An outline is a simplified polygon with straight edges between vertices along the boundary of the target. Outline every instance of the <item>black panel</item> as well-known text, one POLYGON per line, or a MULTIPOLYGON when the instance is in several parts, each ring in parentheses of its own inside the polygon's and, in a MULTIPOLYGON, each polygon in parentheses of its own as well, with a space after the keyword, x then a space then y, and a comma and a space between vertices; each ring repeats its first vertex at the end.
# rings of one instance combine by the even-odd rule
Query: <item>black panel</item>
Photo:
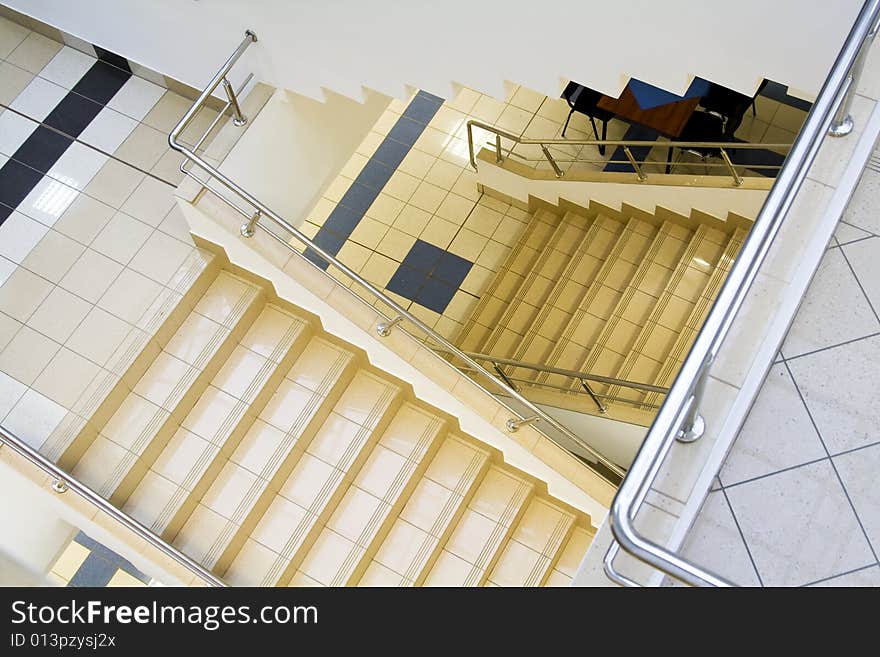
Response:
POLYGON ((44 123, 61 131, 73 137, 78 137, 101 110, 102 106, 92 100, 76 94, 70 93, 65 96, 46 118, 44 123))
POLYGON ((107 103, 119 90, 131 76, 131 73, 101 61, 97 61, 83 76, 72 91, 103 105, 107 103))
POLYGON ((39 126, 13 155, 14 160, 31 167, 43 173, 47 172, 57 161, 72 142, 72 139, 62 135, 44 126, 39 126))
POLYGON ((0 169, 0 219, 0 224, 10 214, 42 179, 43 174, 15 160, 9 159, 0 169))
POLYGON ((131 69, 128 60, 120 55, 99 47, 100 46, 93 46, 98 59, 123 70, 131 74, 131 69))

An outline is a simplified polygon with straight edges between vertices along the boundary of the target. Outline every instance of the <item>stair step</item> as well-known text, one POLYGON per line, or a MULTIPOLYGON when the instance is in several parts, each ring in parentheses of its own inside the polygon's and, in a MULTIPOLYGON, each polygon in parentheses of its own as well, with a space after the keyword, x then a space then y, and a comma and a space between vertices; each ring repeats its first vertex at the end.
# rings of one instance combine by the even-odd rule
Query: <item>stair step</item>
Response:
POLYGON ((550 239, 544 246, 538 258, 527 273, 513 296, 507 298, 506 308, 489 336, 481 348, 485 353, 505 357, 513 356, 531 326, 545 305, 557 282, 571 260, 573 254, 587 232, 592 221, 568 212, 556 227, 550 239))
POLYGON ((207 385, 223 364, 237 341, 248 328, 259 310, 261 289, 225 271, 220 273, 162 351, 156 358, 72 469, 75 476, 115 504, 122 505, 150 467, 192 408, 207 385))
MULTIPOLYGON (((522 339, 514 355, 514 359, 532 363, 542 363, 548 358, 560 336, 589 289, 585 282, 593 280, 607 258, 624 226, 622 222, 600 215, 594 219, 562 274, 558 278, 544 305, 522 339)), ((537 376, 537 372, 520 368, 508 368, 508 374, 532 380, 537 376)))
MULTIPOLYGON (((673 344, 661 369, 651 379, 644 379, 656 385, 666 387, 671 385, 725 280, 728 273, 747 235, 747 230, 737 228, 729 239, 717 263, 696 302, 692 304, 681 304, 685 307, 679 311, 685 318, 677 320, 683 328, 673 344), (688 308, 687 314, 681 311, 688 308)), ((644 400, 646 404, 657 405, 660 400, 660 393, 648 393, 644 400)))
POLYGON ((318 536, 322 527, 342 498, 348 484, 354 477, 393 416, 400 401, 399 386, 366 370, 359 370, 314 437, 305 446, 301 440, 297 451, 301 453, 288 477, 274 495, 242 548, 225 573, 227 580, 234 585, 275 585, 289 581, 299 564, 318 536))
POLYGON ((354 375, 354 354, 314 335, 291 366, 226 462, 219 476, 197 502, 179 531, 172 537, 174 544, 206 567, 223 572, 256 524, 280 485, 271 483, 279 477, 283 483, 293 466, 289 462, 301 440, 311 440, 354 375))
POLYGON ((485 583, 487 577, 500 555, 500 547, 506 543, 526 508, 527 502, 534 487, 531 482, 497 465, 491 465, 425 581, 425 586, 479 586, 485 583))
MULTIPOLYGON (((665 309, 673 299, 682 299, 688 302, 696 303, 723 251, 724 234, 716 229, 700 224, 694 233, 688 246, 646 321, 644 321, 640 332, 615 376, 625 379, 641 381, 653 381, 653 376, 647 379, 637 378, 659 370, 666 359, 675 340, 684 328, 684 323, 670 326, 661 324, 665 309)), ((644 398, 645 393, 618 386, 602 386, 601 390, 611 396, 636 401, 644 398)))
POLYGON ((565 544, 574 526, 575 515, 544 498, 534 497, 529 504, 498 559, 488 578, 487 585, 529 587, 540 586, 547 577, 561 555, 561 546, 565 544))
POLYGON ((532 269, 561 219, 558 215, 544 211, 537 211, 532 217, 520 239, 484 293, 457 339, 460 348, 466 351, 479 352, 504 312, 507 305, 532 269))
POLYGON ((545 581, 543 586, 554 587, 570 586, 595 534, 582 527, 575 526, 568 540, 562 550, 559 558, 545 581))
POLYGON ((353 584, 360 578, 439 447, 445 422, 441 418, 410 402, 405 402, 387 428, 299 567, 289 582, 290 586, 341 586, 353 584))
MULTIPOLYGON (((653 225, 635 218, 630 218, 619 235, 615 244, 562 333, 547 361, 548 366, 575 369, 595 342, 641 262, 644 254, 648 250, 657 231, 653 225)), ((537 378, 539 382, 568 387, 572 382, 566 377, 541 372, 537 378)))
POLYGON ((256 416, 266 404, 293 360, 301 352, 309 338, 308 320, 285 312, 275 306, 267 305, 247 332, 126 503, 125 510, 155 532, 173 537, 188 518, 200 498, 218 477, 229 486, 240 484, 248 478, 229 467, 229 458, 251 426, 256 416))
POLYGON ((365 586, 410 586, 420 584, 434 563, 446 538, 461 516, 483 473, 489 464, 489 452, 456 435, 448 435, 413 490, 406 504, 364 572, 358 584, 365 586))
MULTIPOLYGON (((672 268, 666 266, 678 262, 687 246, 685 239, 690 237, 690 231, 670 222, 664 222, 654 237, 632 277, 619 297, 616 305, 591 348, 579 362, 564 364, 566 368, 604 376, 611 376, 615 374, 631 349, 639 333, 641 326, 645 323, 667 283, 674 273, 672 268)), ((571 387, 578 383, 570 382, 571 387)), ((605 386, 595 386, 601 389, 605 386)))

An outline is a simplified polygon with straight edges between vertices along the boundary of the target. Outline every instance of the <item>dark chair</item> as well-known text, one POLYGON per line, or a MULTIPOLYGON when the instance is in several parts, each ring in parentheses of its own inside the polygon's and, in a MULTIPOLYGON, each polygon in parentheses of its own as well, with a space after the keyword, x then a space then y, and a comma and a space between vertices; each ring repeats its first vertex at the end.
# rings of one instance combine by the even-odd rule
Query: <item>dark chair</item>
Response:
POLYGON ((736 132, 740 126, 747 110, 751 107, 754 116, 756 116, 756 110, 755 99, 766 86, 769 80, 764 79, 758 88, 754 97, 750 97, 715 83, 710 83, 710 88, 707 94, 700 99, 700 106, 710 112, 714 112, 725 119, 724 136, 724 141, 732 141, 736 132))
MULTIPOLYGON (((607 133, 607 122, 616 116, 611 112, 600 108, 596 105, 602 97, 601 93, 574 82, 569 82, 561 96, 571 108, 561 134, 563 138, 573 113, 577 112, 585 115, 589 118, 596 140, 600 139, 595 121, 597 119, 602 122, 602 131, 601 140, 605 141, 607 133)), ((605 155, 605 146, 598 146, 601 155, 605 155)))
MULTIPOLYGON (((725 119, 714 112, 704 111, 695 111, 686 124, 676 140, 682 142, 718 142, 725 141, 725 119)), ((702 159, 704 165, 711 157, 720 157, 720 149, 707 147, 686 147, 679 150, 693 154, 702 159)), ((668 147, 666 173, 670 173, 672 165, 672 159, 674 147, 668 147)))

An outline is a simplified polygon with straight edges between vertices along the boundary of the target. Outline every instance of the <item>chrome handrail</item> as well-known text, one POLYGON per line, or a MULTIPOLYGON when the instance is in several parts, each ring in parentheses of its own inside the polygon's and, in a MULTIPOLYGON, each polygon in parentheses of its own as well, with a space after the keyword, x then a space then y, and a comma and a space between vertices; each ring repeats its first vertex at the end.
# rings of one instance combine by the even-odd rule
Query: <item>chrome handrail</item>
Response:
MULTIPOLYGON (((314 266, 302 253, 259 222, 263 219, 268 219, 294 237, 303 245, 393 309, 396 315, 379 324, 376 332, 382 337, 387 336, 392 326, 403 321, 410 323, 435 342, 455 354, 494 386, 501 388, 505 395, 513 397, 537 417, 571 440, 593 459, 620 479, 625 475, 625 470, 597 451, 585 441, 511 387, 500 381, 481 365, 427 325, 380 289, 316 244, 297 228, 269 208, 250 193, 206 161, 187 145, 180 141, 181 134, 200 110, 207 99, 224 80, 236 62, 257 38, 253 31, 247 30, 244 39, 204 89, 194 103, 170 133, 168 139, 169 145, 253 208, 256 212, 248 212, 212 188, 185 167, 185 161, 180 170, 214 193, 222 200, 248 218, 248 223, 242 227, 242 236, 258 227, 314 266)), ((223 85, 231 104, 234 96, 230 85, 223 85)), ((617 481, 609 480, 601 470, 594 468, 595 473, 616 486, 617 481)), ((523 419, 518 413, 499 400, 519 420, 523 419)), ((356 298, 368 304, 352 290, 356 298)), ((492 394, 488 389, 481 387, 488 394, 492 394)), ((245 119, 238 114, 237 119, 245 119)))
MULTIPOLYGON (((668 148, 718 150, 723 163, 712 165, 726 168, 733 180, 734 186, 740 186, 743 181, 729 155, 728 150, 745 150, 790 149, 793 144, 771 143, 667 141, 611 140, 602 140, 551 138, 542 139, 522 137, 498 127, 472 118, 466 124, 470 164, 474 170, 478 172, 473 131, 475 127, 494 134, 495 156, 496 163, 501 164, 504 160, 501 138, 513 142, 514 146, 507 149, 508 156, 518 156, 512 150, 518 145, 534 145, 540 147, 545 159, 550 165, 557 177, 565 176, 558 162, 610 163, 608 160, 565 160, 553 157, 548 148, 550 146, 594 146, 598 148, 610 147, 622 147, 629 163, 632 167, 639 182, 647 182, 648 176, 643 170, 646 165, 669 167, 669 164, 660 162, 637 161, 631 150, 635 147, 659 147, 668 148)), ((778 165, 760 165, 760 169, 781 169, 778 165)))
POLYGON ((627 552, 664 573, 690 585, 732 586, 731 582, 701 567, 645 537, 634 526, 635 516, 675 439, 696 439, 702 431, 702 418, 698 415, 702 391, 710 369, 764 261, 826 134, 831 134, 829 128, 852 122, 846 113, 847 100, 855 90, 854 73, 866 54, 880 17, 880 0, 866 0, 807 118, 803 127, 742 248, 685 361, 613 501, 609 517, 614 539, 605 559, 605 574, 624 586, 633 582, 617 573, 611 562, 617 544, 627 552))
POLYGON ((212 586, 225 587, 225 583, 209 571, 136 520, 109 502, 89 487, 82 483, 70 474, 62 470, 17 436, 5 428, 0 427, 0 444, 5 445, 55 479, 52 488, 58 493, 64 493, 71 490, 158 549, 163 553, 212 586))

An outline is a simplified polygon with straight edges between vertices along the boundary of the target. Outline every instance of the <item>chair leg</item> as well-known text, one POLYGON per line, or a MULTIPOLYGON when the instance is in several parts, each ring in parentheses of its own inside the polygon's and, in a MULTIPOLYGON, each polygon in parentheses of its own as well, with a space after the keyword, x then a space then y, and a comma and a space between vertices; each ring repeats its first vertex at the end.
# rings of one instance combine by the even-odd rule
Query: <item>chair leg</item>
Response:
MULTIPOLYGON (((607 121, 603 121, 602 124, 603 129, 602 132, 602 141, 605 141, 607 138, 607 121)), ((606 148, 604 145, 599 148, 600 155, 604 156, 606 148)))
POLYGON ((666 174, 671 174, 671 165, 674 147, 670 146, 667 150, 666 174))
MULTIPOLYGON (((600 139, 594 117, 588 116, 590 122, 594 133, 594 136, 597 141, 600 139)), ((604 146, 598 146, 599 153, 604 156, 605 150, 604 146)), ((606 139, 605 138, 605 127, 603 123, 603 135, 602 140, 606 139)))
POLYGON ((564 125, 561 135, 564 139, 565 133, 569 124, 571 118, 575 110, 571 109, 567 118, 564 125))
POLYGON ((755 116, 756 118, 756 104, 754 99, 752 99, 751 106, 754 118, 755 116))

